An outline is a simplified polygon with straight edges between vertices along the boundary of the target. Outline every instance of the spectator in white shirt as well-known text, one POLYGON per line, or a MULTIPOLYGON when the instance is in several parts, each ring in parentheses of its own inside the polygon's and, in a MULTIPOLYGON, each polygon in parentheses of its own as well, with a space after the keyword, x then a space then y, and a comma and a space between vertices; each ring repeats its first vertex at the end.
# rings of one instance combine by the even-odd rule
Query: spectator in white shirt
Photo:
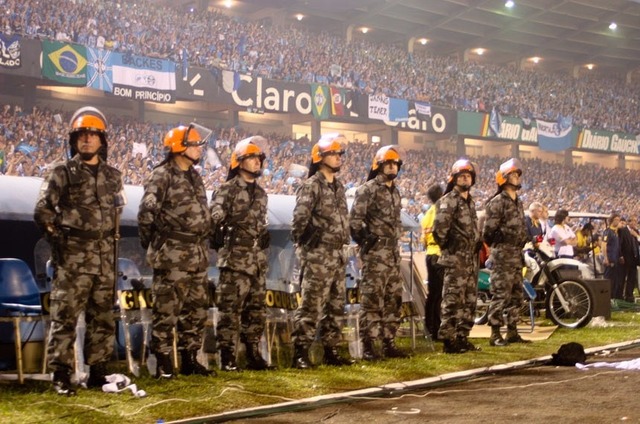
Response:
POLYGON ((554 219, 555 224, 551 229, 549 235, 549 239, 555 239, 555 244, 554 249, 557 257, 562 258, 573 258, 574 254, 574 248, 577 244, 577 238, 575 234, 568 224, 569 216, 568 210, 560 209, 556 212, 554 219))

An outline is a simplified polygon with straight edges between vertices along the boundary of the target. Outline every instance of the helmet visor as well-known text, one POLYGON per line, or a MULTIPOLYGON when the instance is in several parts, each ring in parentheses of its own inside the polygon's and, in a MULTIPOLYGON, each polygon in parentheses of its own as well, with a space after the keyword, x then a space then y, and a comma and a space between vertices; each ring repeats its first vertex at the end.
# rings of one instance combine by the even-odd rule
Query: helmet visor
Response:
POLYGON ((183 145, 187 147, 201 146, 207 144, 212 134, 212 130, 208 128, 195 123, 191 123, 186 131, 184 136, 183 145))

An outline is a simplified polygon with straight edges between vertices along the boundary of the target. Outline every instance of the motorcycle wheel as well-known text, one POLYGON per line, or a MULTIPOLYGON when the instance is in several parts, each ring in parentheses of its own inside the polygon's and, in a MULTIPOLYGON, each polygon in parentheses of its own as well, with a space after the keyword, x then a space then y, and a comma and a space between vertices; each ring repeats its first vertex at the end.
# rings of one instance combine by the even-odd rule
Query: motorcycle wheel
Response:
POLYGON ((546 314, 549 319, 556 324, 562 327, 569 328, 581 328, 588 324, 592 319, 594 303, 592 295, 585 283, 583 281, 575 279, 570 279, 559 282, 548 289, 546 299, 546 314))
POLYGON ((487 323, 488 319, 488 313, 490 301, 490 296, 489 292, 483 291, 478 291, 477 298, 476 308, 474 321, 476 325, 482 325, 487 323))

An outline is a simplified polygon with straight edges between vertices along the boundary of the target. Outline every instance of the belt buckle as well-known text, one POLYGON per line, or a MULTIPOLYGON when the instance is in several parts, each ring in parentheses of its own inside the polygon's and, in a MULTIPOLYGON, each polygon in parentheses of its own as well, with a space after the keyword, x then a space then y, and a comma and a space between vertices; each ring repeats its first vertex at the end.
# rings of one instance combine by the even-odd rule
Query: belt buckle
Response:
POLYGON ((99 231, 98 229, 98 239, 102 239, 103 237, 104 232, 103 231, 101 228, 99 231))

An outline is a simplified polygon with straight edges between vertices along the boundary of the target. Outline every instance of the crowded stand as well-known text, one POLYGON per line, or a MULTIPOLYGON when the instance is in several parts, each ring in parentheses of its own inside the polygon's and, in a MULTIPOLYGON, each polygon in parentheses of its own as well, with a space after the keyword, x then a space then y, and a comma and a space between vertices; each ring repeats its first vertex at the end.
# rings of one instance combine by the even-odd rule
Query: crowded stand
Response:
MULTIPOLYGON (((568 165, 534 159, 522 159, 523 165, 527 170, 523 183, 522 199, 525 205, 537 200, 553 210, 563 208, 574 211, 607 213, 617 211, 636 216, 640 208, 640 171, 606 168, 595 165, 568 165)), ((66 158, 69 115, 44 108, 36 108, 30 113, 23 112, 20 106, 4 104, 0 108, 0 174, 26 176, 43 176, 49 164, 66 158)), ((153 167, 163 159, 162 135, 177 123, 163 124, 135 121, 127 117, 114 117, 110 120, 109 161, 122 170, 125 184, 142 185, 153 167)), ((451 165, 457 158, 456 154, 430 149, 419 151, 409 149, 398 181, 405 211, 418 219, 426 210, 430 203, 426 194, 428 187, 438 182, 444 185, 451 165)), ((294 194, 299 184, 306 176, 306 171, 297 165, 306 166, 313 141, 304 137, 296 140, 285 134, 261 134, 268 139, 270 146, 261 183, 269 194, 294 194)), ((237 142, 253 134, 241 128, 217 127, 200 165, 206 189, 215 189, 225 179, 227 170, 221 163, 228 163, 229 157, 237 142)), ((370 166, 370 158, 378 148, 376 144, 354 140, 347 147, 346 163, 340 176, 348 190, 362 184, 370 166)), ((504 158, 482 156, 470 158, 479 165, 478 181, 472 190, 479 208, 483 208, 485 203, 496 191, 494 175, 504 158)))
POLYGON ((567 73, 546 73, 447 57, 433 57, 423 52, 408 53, 402 48, 358 40, 347 43, 344 38, 326 33, 317 34, 295 25, 283 27, 231 17, 216 11, 192 11, 161 6, 146 0, 130 2, 64 0, 59 2, 0 0, 0 32, 28 37, 79 43, 87 46, 147 56, 168 58, 183 66, 187 64, 208 68, 215 72, 230 70, 271 79, 293 82, 325 84, 342 87, 366 94, 383 94, 392 97, 423 101, 460 110, 489 111, 495 106, 505 115, 550 120, 563 120, 583 127, 640 134, 640 87, 637 82, 626 82, 624 76, 587 75, 576 78, 567 73))

